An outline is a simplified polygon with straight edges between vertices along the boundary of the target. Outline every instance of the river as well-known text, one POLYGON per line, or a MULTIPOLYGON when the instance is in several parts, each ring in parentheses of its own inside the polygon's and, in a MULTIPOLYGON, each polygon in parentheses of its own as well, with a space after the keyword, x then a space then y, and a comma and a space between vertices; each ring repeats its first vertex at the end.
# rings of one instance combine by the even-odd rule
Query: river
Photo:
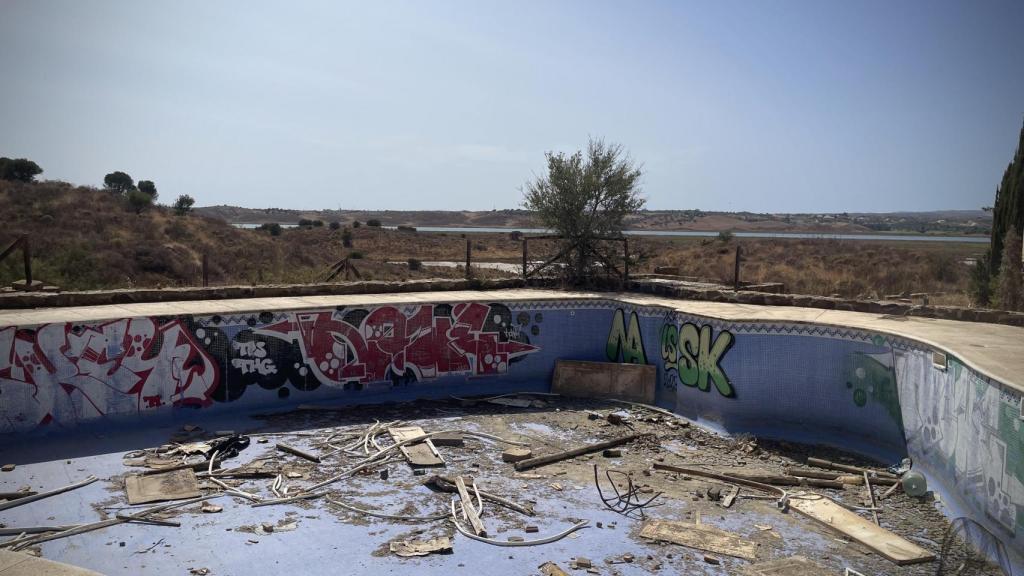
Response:
MULTIPOLYGON (((733 236, 741 238, 815 239, 844 240, 906 241, 947 242, 958 242, 986 244, 990 241, 988 237, 980 236, 954 236, 911 234, 855 234, 804 232, 732 232, 733 236)), ((526 234, 545 234, 551 231, 537 228, 461 227, 427 226, 418 226, 416 231, 443 233, 503 233, 520 232, 526 234)), ((631 230, 623 232, 627 235, 640 236, 685 237, 716 237, 720 234, 715 231, 676 231, 631 230)), ((258 228, 262 224, 238 223, 234 227, 250 229, 258 228)), ((295 228, 298 224, 281 224, 282 228, 295 228)), ((384 228, 394 229, 393 225, 384 228)))

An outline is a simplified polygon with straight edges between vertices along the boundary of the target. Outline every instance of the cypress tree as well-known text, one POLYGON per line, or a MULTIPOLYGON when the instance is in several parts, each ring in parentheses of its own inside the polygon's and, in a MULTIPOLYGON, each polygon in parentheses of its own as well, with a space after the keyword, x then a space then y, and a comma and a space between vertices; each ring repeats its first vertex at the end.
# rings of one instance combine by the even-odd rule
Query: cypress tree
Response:
POLYGON ((1018 146, 1013 159, 1005 171, 996 195, 995 203, 993 209, 993 221, 989 254, 990 260, 989 270, 994 271, 1000 270, 1003 253, 1003 244, 1006 234, 1012 227, 1019 236, 1024 235, 1024 127, 1022 127, 1018 146))

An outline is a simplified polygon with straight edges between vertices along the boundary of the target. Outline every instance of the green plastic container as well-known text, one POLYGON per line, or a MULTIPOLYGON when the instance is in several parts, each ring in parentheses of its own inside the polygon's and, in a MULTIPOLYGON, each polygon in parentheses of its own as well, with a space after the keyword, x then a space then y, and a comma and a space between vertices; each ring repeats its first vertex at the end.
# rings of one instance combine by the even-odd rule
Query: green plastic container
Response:
POLYGON ((918 497, 924 496, 927 492, 927 482, 924 476, 917 471, 911 470, 904 474, 901 479, 901 483, 904 490, 909 496, 918 497))

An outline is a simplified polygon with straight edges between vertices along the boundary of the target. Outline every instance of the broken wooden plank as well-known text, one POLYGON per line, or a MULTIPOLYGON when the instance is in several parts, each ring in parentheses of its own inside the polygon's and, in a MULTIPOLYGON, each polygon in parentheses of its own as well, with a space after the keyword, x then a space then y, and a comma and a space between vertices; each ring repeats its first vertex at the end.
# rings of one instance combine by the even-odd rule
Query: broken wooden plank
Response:
POLYGON ((763 474, 748 474, 731 472, 731 476, 764 484, 774 485, 795 486, 809 486, 821 488, 840 489, 844 489, 844 484, 836 480, 826 480, 814 478, 806 478, 790 476, 763 474))
POLYGON ((479 512, 473 503, 462 476, 456 476, 455 482, 462 504, 462 511, 464 519, 469 520, 474 532, 477 536, 487 537, 486 530, 479 516, 479 512))
MULTIPOLYGON (((444 461, 429 438, 424 441, 405 445, 399 448, 411 465, 419 467, 427 467, 446 466, 444 461)), ((408 426, 406 427, 391 427, 387 430, 396 443, 415 438, 426 434, 420 426, 408 426)))
POLYGON ((789 503, 791 508, 823 524, 832 528, 857 541, 898 565, 904 565, 930 561, 935 559, 934 554, 922 548, 844 508, 829 498, 822 496, 818 498, 792 498, 789 503))
POLYGON ((276 446, 277 450, 285 452, 299 457, 316 463, 320 463, 321 459, 319 456, 309 453, 290 445, 283 443, 278 443, 276 446))
POLYGON ((9 509, 64 493, 90 484, 98 480, 97 477, 91 475, 79 482, 53 490, 32 495, 0 503, 0 511, 9 509))
POLYGON ((863 481, 869 498, 867 502, 870 506, 873 520, 876 525, 880 526, 880 524, 876 508, 877 508, 877 504, 869 477, 868 473, 865 471, 863 474, 863 481))
POLYGON ((577 456, 595 452, 599 452, 607 448, 611 448, 631 442, 647 434, 634 434, 609 440, 550 455, 535 457, 515 463, 515 470, 521 471, 573 458, 577 456))
MULTIPOLYGON (((863 485, 863 478, 859 474, 849 473, 831 472, 807 468, 790 467, 783 470, 786 475, 804 478, 814 478, 839 481, 845 484, 856 485, 863 485)), ((892 485, 898 482, 898 479, 890 478, 876 477, 871 480, 872 484, 877 485, 892 485)))
POLYGON ((190 469, 182 469, 160 474, 146 475, 130 475, 125 478, 125 488, 127 495, 128 503, 132 505, 153 502, 193 498, 201 495, 195 473, 190 469))
POLYGON ((650 404, 654 403, 657 368, 653 365, 612 363, 565 360, 557 360, 552 381, 552 392, 566 396, 591 398, 598 397, 607 397, 650 404))
POLYGON ((756 559, 757 544, 736 534, 704 524, 693 524, 675 521, 659 520, 650 520, 643 525, 639 536, 649 539, 669 542, 709 552, 736 557, 752 561, 756 559))
POLYGON ((814 466, 822 468, 850 472, 858 474, 866 471, 874 477, 895 479, 897 477, 889 472, 874 470, 867 468, 839 463, 812 457, 807 457, 807 465, 814 466))
POLYGON ((460 432, 445 432, 443 433, 439 433, 428 440, 435 446, 447 446, 460 447, 465 445, 464 435, 460 432))

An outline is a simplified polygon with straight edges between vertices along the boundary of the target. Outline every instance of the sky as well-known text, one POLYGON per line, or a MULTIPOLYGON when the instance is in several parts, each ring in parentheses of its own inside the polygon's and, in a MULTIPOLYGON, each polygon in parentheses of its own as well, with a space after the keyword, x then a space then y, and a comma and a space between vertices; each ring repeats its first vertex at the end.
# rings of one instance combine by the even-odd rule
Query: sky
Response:
POLYGON ((105 173, 118 170, 156 182, 163 202, 190 193, 200 206, 220 204, 306 209, 483 210, 521 207, 524 182, 545 172, 545 152, 582 149, 591 137, 622 144, 643 167, 642 192, 649 208, 774 212, 818 212, 974 209, 991 204, 1002 173, 1014 153, 1024 116, 1024 3, 1018 0, 912 1, 531 1, 208 1, 0 0, 0 156, 31 158, 44 168, 43 178, 100 186, 105 173))

